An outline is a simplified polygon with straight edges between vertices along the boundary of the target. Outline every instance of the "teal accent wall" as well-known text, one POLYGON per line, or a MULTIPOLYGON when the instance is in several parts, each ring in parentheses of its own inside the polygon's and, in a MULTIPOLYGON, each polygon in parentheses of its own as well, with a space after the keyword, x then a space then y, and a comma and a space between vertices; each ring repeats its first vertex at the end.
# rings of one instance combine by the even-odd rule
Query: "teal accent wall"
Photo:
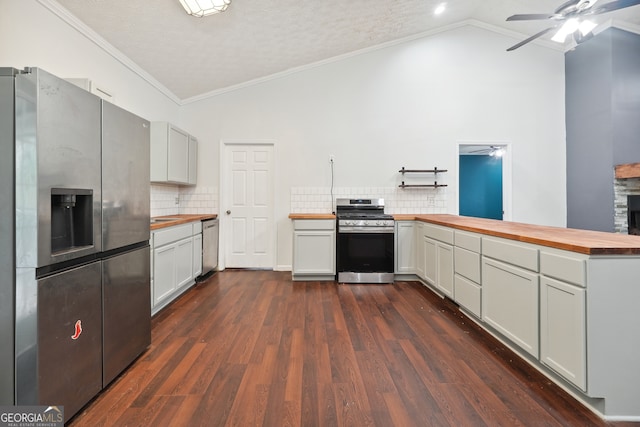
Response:
POLYGON ((502 158, 485 155, 461 155, 459 159, 459 215, 503 220, 502 174, 502 158))

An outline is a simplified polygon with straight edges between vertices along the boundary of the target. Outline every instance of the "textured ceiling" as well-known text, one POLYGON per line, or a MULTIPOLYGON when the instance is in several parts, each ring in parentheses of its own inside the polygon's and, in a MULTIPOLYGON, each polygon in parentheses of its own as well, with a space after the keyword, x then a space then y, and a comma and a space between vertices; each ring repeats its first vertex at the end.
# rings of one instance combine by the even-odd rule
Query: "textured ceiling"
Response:
MULTIPOLYGON (((448 0, 446 13, 436 17, 432 12, 440 0, 234 0, 226 12, 202 18, 188 17, 177 0, 57 0, 57 3, 94 31, 163 85, 177 97, 183 100, 338 56, 472 19, 521 34, 525 38, 547 27, 547 22, 505 22, 506 17, 518 13, 539 13, 553 11, 563 0, 448 0)), ((610 19, 620 20, 640 28, 640 5, 624 10, 599 16, 600 23, 610 19)), ((514 37, 514 44, 520 40, 514 37)))

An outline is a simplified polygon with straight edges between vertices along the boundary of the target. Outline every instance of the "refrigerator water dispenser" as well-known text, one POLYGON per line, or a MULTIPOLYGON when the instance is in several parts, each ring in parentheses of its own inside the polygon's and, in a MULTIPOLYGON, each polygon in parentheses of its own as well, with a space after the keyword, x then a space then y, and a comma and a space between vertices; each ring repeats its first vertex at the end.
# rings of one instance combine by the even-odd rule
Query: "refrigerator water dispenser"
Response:
POLYGON ((89 189, 69 189, 53 188, 51 191, 51 248, 52 254, 69 251, 76 249, 93 245, 93 191, 89 189))

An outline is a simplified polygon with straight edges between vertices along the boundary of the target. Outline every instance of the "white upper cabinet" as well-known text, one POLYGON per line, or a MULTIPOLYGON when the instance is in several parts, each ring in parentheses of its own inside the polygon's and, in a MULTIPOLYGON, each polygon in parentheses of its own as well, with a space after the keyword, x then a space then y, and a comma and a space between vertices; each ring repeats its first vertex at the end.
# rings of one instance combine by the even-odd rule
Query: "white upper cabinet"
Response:
POLYGON ((167 122, 152 122, 151 127, 151 166, 150 170, 151 182, 160 183, 167 183, 183 185, 196 185, 197 140, 186 132, 167 122))

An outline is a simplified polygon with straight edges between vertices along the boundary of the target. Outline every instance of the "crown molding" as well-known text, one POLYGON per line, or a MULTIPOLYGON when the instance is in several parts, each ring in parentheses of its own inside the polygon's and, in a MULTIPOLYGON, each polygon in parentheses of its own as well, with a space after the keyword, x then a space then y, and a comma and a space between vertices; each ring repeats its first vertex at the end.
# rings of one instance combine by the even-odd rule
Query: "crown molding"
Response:
POLYGON ((119 62, 124 66, 144 80, 172 101, 178 105, 182 105, 181 100, 165 86, 111 44, 54 0, 36 0, 42 5, 71 27, 119 62))

